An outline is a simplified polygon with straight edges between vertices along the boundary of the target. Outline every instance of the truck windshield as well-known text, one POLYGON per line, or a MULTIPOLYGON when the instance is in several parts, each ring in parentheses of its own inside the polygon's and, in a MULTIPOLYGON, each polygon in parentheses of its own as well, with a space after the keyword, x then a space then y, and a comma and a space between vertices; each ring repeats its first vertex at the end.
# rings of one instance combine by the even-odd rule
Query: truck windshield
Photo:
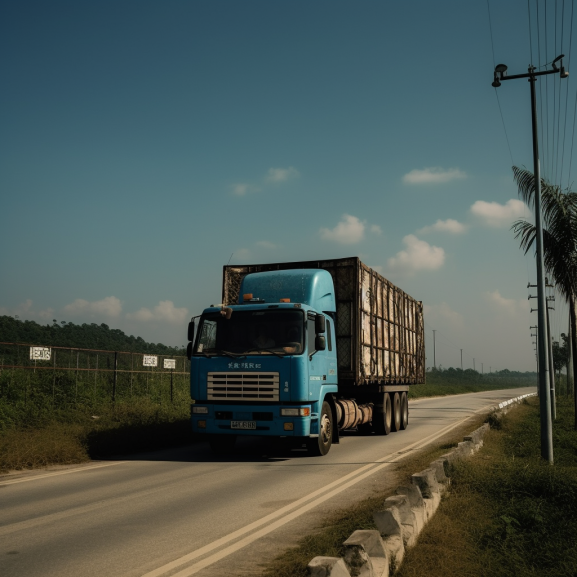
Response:
POLYGON ((243 311, 235 310, 229 320, 218 312, 203 315, 200 322, 194 354, 201 355, 221 354, 230 356, 252 354, 267 354, 286 355, 299 354, 303 353, 304 333, 304 316, 302 310, 273 310, 243 311))

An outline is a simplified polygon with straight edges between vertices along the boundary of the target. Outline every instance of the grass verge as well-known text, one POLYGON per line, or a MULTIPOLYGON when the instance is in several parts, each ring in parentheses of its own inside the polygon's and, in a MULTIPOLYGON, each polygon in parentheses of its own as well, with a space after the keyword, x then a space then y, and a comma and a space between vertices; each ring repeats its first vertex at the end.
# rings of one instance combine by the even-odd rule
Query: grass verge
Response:
POLYGON ((0 433, 0 472, 5 473, 11 470, 31 469, 53 465, 64 465, 84 462, 96 458, 104 458, 120 454, 171 447, 192 442, 188 405, 158 405, 145 399, 141 399, 134 402, 102 407, 96 411, 83 408, 71 408, 65 412, 57 411, 50 414, 44 413, 41 419, 28 419, 26 426, 14 426, 6 428, 0 433))
POLYGON ((486 391, 499 390, 511 388, 520 388, 534 385, 534 383, 529 381, 523 382, 505 383, 496 384, 491 382, 481 383, 476 383, 452 382, 448 381, 428 384, 410 385, 408 397, 410 399, 471 393, 486 391))
POLYGON ((473 459, 457 463, 451 475, 452 483, 451 489, 435 516, 420 536, 418 545, 408 553, 397 577, 449 577, 453 575, 501 576, 538 575, 542 577, 564 577, 577 575, 577 466, 577 432, 573 430, 573 416, 571 401, 558 399, 558 418, 554 425, 555 466, 551 466, 540 458, 540 429, 538 400, 532 398, 502 418, 499 429, 488 432, 483 450, 473 459))

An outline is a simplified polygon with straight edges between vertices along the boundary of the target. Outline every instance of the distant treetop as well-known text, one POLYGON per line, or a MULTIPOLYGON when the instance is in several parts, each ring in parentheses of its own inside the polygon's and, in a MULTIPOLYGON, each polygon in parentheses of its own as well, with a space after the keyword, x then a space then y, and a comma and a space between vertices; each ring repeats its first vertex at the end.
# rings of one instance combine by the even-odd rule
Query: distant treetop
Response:
POLYGON ((5 315, 0 317, 0 342, 6 342, 23 343, 37 345, 133 352, 157 354, 162 355, 185 355, 185 348, 167 346, 161 343, 148 343, 140 337, 129 336, 119 329, 112 329, 107 325, 103 323, 99 325, 94 323, 78 325, 70 322, 53 320, 52 324, 41 325, 33 321, 24 321, 5 315))

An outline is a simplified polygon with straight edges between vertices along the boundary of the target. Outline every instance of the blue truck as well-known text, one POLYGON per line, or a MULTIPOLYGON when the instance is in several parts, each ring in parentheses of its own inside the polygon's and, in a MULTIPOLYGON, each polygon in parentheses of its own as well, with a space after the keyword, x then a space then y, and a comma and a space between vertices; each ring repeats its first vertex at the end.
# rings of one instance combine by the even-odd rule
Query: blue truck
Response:
POLYGON ((363 433, 384 435, 405 429, 409 422, 408 391, 410 385, 425 382, 425 368, 423 306, 357 258, 223 267, 222 302, 205 309, 195 327, 195 317, 189 322, 187 355, 191 362, 191 417, 193 432, 206 434, 214 453, 232 452, 238 435, 258 435, 285 438, 306 447, 312 455, 325 455, 339 440, 340 431, 357 429, 363 433))

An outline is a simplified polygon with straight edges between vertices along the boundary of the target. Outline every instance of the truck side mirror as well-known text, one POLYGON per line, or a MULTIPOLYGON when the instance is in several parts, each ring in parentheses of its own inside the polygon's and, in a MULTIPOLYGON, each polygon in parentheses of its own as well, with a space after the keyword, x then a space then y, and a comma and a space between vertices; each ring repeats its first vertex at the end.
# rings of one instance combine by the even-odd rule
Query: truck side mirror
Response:
POLYGON ((191 360, 193 344, 192 342, 189 342, 187 346, 186 353, 186 355, 189 361, 191 360))
POLYGON ((189 342, 194 340, 194 336, 195 324, 194 320, 191 320, 188 325, 188 333, 187 333, 189 342))
POLYGON ((321 335, 317 335, 315 338, 315 349, 318 351, 324 351, 326 348, 326 340, 325 336, 321 335))
MULTIPOLYGON (((323 314, 317 314, 315 318, 315 332, 316 334, 320 334, 325 333, 326 329, 326 320, 323 314)), ((324 348, 322 349, 318 349, 320 350, 324 350, 324 348)))

